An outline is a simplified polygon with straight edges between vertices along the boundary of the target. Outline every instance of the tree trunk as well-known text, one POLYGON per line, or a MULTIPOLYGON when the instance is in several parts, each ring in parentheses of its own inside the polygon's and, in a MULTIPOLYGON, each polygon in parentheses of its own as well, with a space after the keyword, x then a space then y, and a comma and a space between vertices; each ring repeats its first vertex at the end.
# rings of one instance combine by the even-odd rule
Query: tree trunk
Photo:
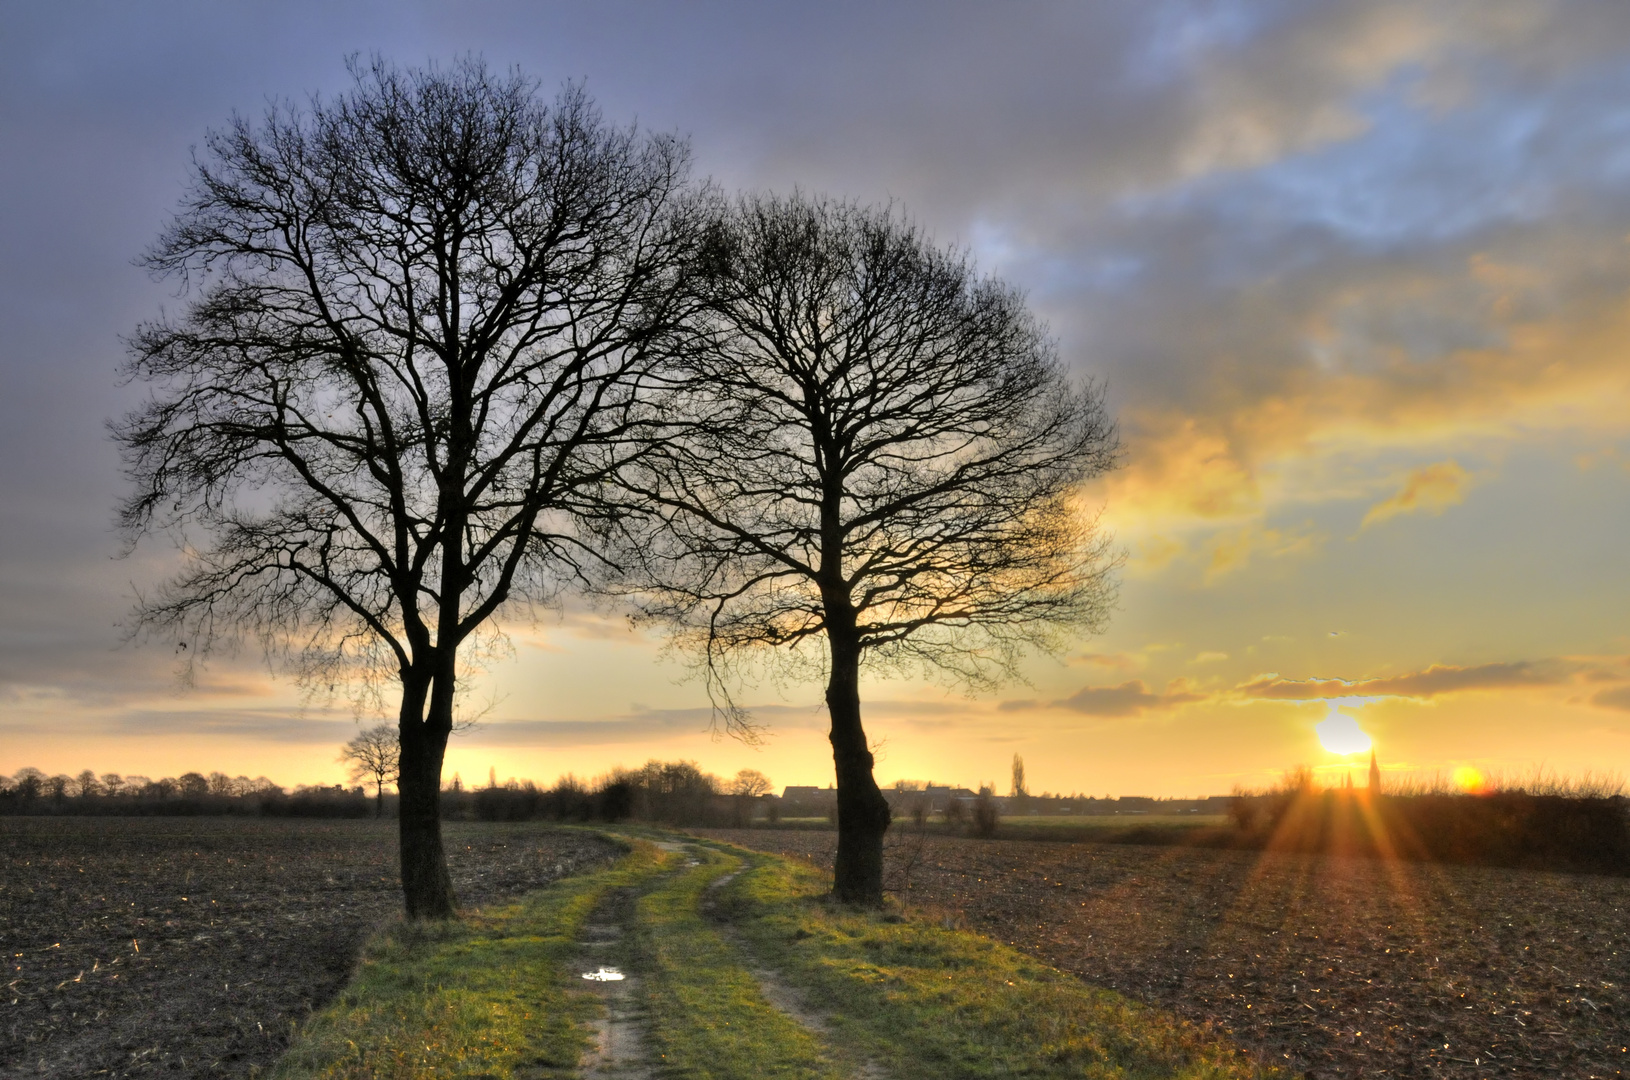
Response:
POLYGON ((382 778, 376 777, 376 819, 382 819, 383 813, 383 803, 382 778))
POLYGON ((430 679, 404 679, 400 726, 399 825, 401 874, 407 918, 414 920, 455 918, 456 902, 447 868, 441 833, 440 804, 440 779, 449 728, 437 723, 435 703, 426 717, 425 708, 430 689, 430 679))
POLYGON ((834 871, 833 896, 842 903, 878 907, 883 901, 883 838, 891 820, 890 809, 873 776, 874 763, 862 725, 858 687, 860 648, 849 634, 828 628, 831 668, 827 693, 837 787, 839 836, 834 871))

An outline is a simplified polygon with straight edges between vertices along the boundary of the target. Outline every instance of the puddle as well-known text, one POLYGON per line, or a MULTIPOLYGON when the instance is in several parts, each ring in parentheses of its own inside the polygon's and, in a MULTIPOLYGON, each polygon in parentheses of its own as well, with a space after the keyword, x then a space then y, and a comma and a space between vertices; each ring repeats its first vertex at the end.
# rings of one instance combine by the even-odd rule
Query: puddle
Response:
POLYGON ((621 981, 625 979, 625 975, 617 968, 603 966, 592 972, 582 973, 582 979, 602 982, 621 981))

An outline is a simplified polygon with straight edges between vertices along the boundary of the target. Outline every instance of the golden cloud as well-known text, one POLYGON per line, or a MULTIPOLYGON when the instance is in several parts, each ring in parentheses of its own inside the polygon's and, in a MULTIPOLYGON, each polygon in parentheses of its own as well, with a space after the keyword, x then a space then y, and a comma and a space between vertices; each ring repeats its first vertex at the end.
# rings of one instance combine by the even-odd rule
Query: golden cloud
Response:
POLYGON ((1247 565, 1255 554, 1272 558, 1310 554, 1321 546, 1326 537, 1305 526, 1299 531, 1247 526, 1217 534, 1207 546, 1211 556, 1204 578, 1206 585, 1247 565))
MULTIPOLYGON (((1131 424, 1148 434, 1138 440, 1129 467, 1110 474, 1104 482, 1104 494, 1112 513, 1118 518, 1129 509, 1135 518, 1216 519, 1255 514, 1261 502, 1253 469, 1226 433, 1203 429, 1199 418, 1172 413, 1143 413, 1132 414, 1131 424)), ((1175 554, 1169 538, 1163 538, 1149 553, 1157 559, 1175 554)))
POLYGON ((1134 671, 1143 666, 1145 661, 1142 657, 1128 653, 1105 653, 1085 652, 1069 657, 1067 662, 1073 665, 1087 665, 1125 672, 1134 671))
POLYGON ((1243 531, 1289 506, 1373 497, 1376 459, 1429 455, 1364 515, 1368 527, 1405 513, 1438 512, 1463 500, 1474 478, 1459 461, 1445 455, 1554 439, 1562 431, 1610 446, 1630 430, 1630 272, 1599 270, 1596 263, 1623 255, 1561 226, 1548 235, 1524 237, 1538 248, 1520 252, 1513 237, 1490 238, 1500 253, 1470 252, 1457 272, 1400 261, 1331 268, 1233 309, 1201 303, 1194 321, 1163 327, 1160 348, 1192 358, 1121 412, 1129 454, 1126 466, 1096 485, 1108 517, 1136 554, 1130 569, 1151 573, 1181 562, 1188 532, 1231 527, 1211 540, 1207 573, 1214 578, 1245 565, 1252 554, 1285 542, 1283 538, 1243 531), (1249 382, 1241 382, 1242 355, 1262 355, 1249 382), (1409 344, 1411 326, 1433 327, 1409 344))
POLYGON ((1424 511, 1441 514, 1447 507, 1463 502, 1471 483, 1471 475, 1454 460, 1447 460, 1412 470, 1397 493, 1371 507, 1360 524, 1363 529, 1396 516, 1424 511))
MULTIPOLYGON (((1186 679, 1173 679, 1164 692, 1157 693, 1141 680, 1133 680, 1111 687, 1085 687, 1069 697, 1046 703, 1050 707, 1066 709, 1092 716, 1105 717, 1121 717, 1137 715, 1152 709, 1163 709, 1206 699, 1206 695, 1195 692, 1186 679)), ((999 707, 1003 712, 1043 707, 1041 703, 1026 700, 1005 702, 999 707)))
POLYGON ((1626 711, 1630 711, 1630 684, 1600 691, 1591 698, 1592 704, 1602 707, 1626 711))
POLYGON ((1555 664, 1540 665, 1526 660, 1469 666, 1432 665, 1422 670, 1395 676, 1348 681, 1340 678, 1296 680, 1282 678, 1273 674, 1260 676, 1235 688, 1235 692, 1242 697, 1263 700, 1309 700, 1354 697, 1401 697, 1428 699, 1444 694, 1484 690, 1555 685, 1562 683, 1570 672, 1555 664))

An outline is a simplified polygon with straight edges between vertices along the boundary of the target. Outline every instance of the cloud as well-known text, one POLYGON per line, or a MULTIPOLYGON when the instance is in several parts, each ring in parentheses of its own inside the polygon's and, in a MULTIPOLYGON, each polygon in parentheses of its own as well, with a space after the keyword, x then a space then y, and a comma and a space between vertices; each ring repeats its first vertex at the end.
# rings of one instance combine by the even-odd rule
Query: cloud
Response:
POLYGON ((1439 514, 1448 507, 1463 502, 1471 483, 1471 475, 1452 459, 1414 469, 1396 493, 1371 507, 1362 520, 1361 529, 1380 523, 1399 515, 1424 511, 1439 514))
POLYGON ((1154 534, 1143 538, 1137 543, 1127 562, 1127 570, 1134 574, 1149 574, 1158 573, 1184 553, 1185 547, 1182 542, 1159 534, 1154 534))
POLYGON ((1630 711, 1630 684, 1600 691, 1591 698, 1592 703, 1600 707, 1626 711, 1630 711))
POLYGON ((1098 667, 1121 672, 1132 672, 1144 666, 1145 661, 1143 657, 1126 652, 1108 653, 1085 652, 1068 657, 1067 662, 1073 665, 1082 665, 1098 667))
POLYGON ((1249 699, 1302 701, 1322 699, 1384 696, 1429 699, 1445 694, 1484 690, 1557 685, 1564 681, 1569 672, 1554 664, 1542 665, 1526 661, 1516 661, 1470 666, 1432 665, 1422 670, 1395 676, 1350 681, 1337 678, 1297 680, 1285 679, 1275 675, 1264 675, 1235 687, 1235 694, 1249 699))
MULTIPOLYGON (((1099 485, 1137 576, 1201 572, 1214 581, 1267 558, 1314 551, 1322 537, 1271 522, 1304 520, 1312 503, 1352 500, 1356 518, 1403 458, 1418 473, 1515 443, 1544 447, 1571 432, 1599 448, 1621 437, 1630 421, 1630 187, 1625 186, 1621 102, 1630 94, 1630 5, 1615 2, 1339 0, 1323 4, 937 5, 930 20, 916 6, 656 8, 634 28, 611 7, 543 12, 503 5, 421 10, 382 29, 361 8, 279 18, 164 3, 85 22, 50 5, 3 17, 18 54, 50 60, 0 70, 0 99, 18 103, 3 197, 14 258, 0 262, 9 346, 0 357, 0 456, 15 466, 0 473, 0 682, 100 705, 163 693, 172 662, 161 650, 115 650, 128 581, 148 588, 161 577, 148 554, 114 565, 106 521, 120 488, 102 423, 141 397, 111 379, 119 335, 155 312, 166 294, 128 266, 172 205, 190 144, 237 108, 342 82, 341 53, 377 47, 404 60, 470 49, 553 82, 562 71, 583 74, 611 118, 694 132, 697 166, 727 187, 800 185, 865 200, 897 195, 940 241, 969 244, 982 266, 1026 290, 1069 361, 1106 377, 1128 446, 1128 464, 1099 485)), ((535 635, 542 644, 628 637, 614 621, 576 618, 535 635)), ((1365 521, 1449 506, 1425 479, 1406 507, 1409 480, 1365 521)), ((1593 507, 1561 527, 1607 528, 1593 507)), ((1121 695, 1135 709, 1163 696, 1146 688, 1121 695)), ((1192 611, 1148 632, 1173 637, 1192 611)), ((589 737, 553 726, 537 738, 589 737)))
MULTIPOLYGON (((637 706, 627 714, 575 719, 544 719, 524 718, 484 721, 459 738, 473 745, 524 746, 587 746, 625 744, 712 731, 716 717, 709 707, 671 708, 649 708, 637 706)), ((764 725, 770 738, 779 730, 825 727, 824 707, 803 707, 762 703, 748 708, 753 720, 764 725)))
MULTIPOLYGON (((1205 699, 1206 695, 1194 692, 1186 680, 1177 679, 1169 683, 1164 693, 1153 692, 1142 680, 1133 680, 1111 687, 1085 687, 1069 697, 1047 703, 1046 707, 1060 708, 1098 717, 1121 717, 1138 715, 1148 710, 1169 708, 1205 699)), ((998 708, 1002 711, 1015 711, 1045 707, 1034 700, 1003 702, 998 708)))
POLYGON ((343 743, 357 731, 352 716, 311 714, 289 709, 166 709, 137 707, 110 714, 78 714, 66 723, 61 715, 42 714, 34 717, 8 718, 5 729, 11 735, 43 735, 71 733, 80 738, 139 735, 144 737, 183 736, 204 738, 217 737, 297 744, 343 743))
POLYGON ((1216 534, 1208 545, 1211 555, 1204 577, 1205 584, 1209 584, 1248 565, 1254 555, 1275 558, 1312 554, 1322 545, 1326 537, 1305 525, 1299 530, 1265 528, 1252 525, 1216 534))

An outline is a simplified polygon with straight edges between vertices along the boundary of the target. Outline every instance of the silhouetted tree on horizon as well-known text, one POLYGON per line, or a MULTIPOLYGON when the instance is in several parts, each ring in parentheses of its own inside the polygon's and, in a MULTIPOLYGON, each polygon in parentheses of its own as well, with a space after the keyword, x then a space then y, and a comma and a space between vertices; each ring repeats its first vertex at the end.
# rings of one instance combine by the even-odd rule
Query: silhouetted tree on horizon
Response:
POLYGON ((598 553, 580 537, 580 523, 605 511, 598 489, 628 451, 640 419, 636 382, 678 299, 676 267, 693 231, 685 226, 688 152, 680 140, 609 127, 582 90, 568 87, 549 105, 519 72, 497 75, 473 58, 444 68, 400 69, 378 60, 351 64, 353 86, 336 100, 272 105, 258 123, 242 118, 209 135, 176 218, 144 259, 154 275, 178 279, 192 290, 179 314, 142 325, 130 341, 126 377, 151 386, 152 399, 114 426, 132 488, 120 512, 129 539, 164 531, 185 539, 185 568, 137 608, 138 630, 188 642, 188 657, 205 658, 226 639, 255 638, 271 661, 323 687, 357 675, 399 686, 400 848, 405 907, 410 918, 452 917, 456 907, 439 828, 440 779, 462 668, 503 609, 547 599, 577 580, 598 553))
POLYGON ((388 782, 394 783, 398 780, 400 769, 400 745, 397 731, 387 724, 379 724, 366 729, 345 744, 338 759, 349 764, 349 775, 353 782, 370 781, 376 785, 376 817, 383 817, 383 785, 388 782))
POLYGON ((712 222, 692 279, 702 312, 671 339, 671 435, 621 477, 647 516, 629 531, 643 615, 665 624, 696 649, 728 727, 751 733, 752 721, 733 703, 732 687, 747 656, 800 657, 824 675, 837 787, 838 842, 833 893, 843 901, 874 905, 882 900, 882 841, 890 820, 861 716, 860 670, 932 668, 975 687, 1008 675, 1026 647, 1056 647, 1063 631, 1098 628, 1108 615, 1111 561, 1090 512, 1075 501, 1080 484, 1114 465, 1117 442, 1098 387, 1069 380, 1045 331, 1013 288, 977 275, 965 255, 937 247, 898 213, 795 195, 744 197, 712 222))

